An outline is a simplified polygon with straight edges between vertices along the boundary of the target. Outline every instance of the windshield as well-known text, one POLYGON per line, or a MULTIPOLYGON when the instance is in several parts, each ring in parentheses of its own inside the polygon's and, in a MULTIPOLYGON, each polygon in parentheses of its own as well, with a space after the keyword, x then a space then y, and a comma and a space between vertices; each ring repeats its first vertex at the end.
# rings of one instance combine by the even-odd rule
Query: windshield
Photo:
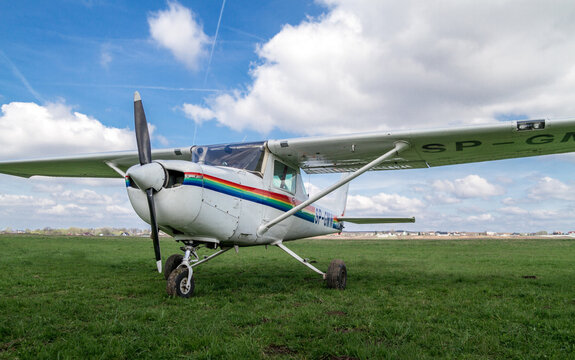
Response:
POLYGON ((192 150, 192 162, 214 166, 224 166, 256 172, 261 172, 261 168, 264 155, 264 142, 258 142, 254 143, 228 144, 202 146, 194 146, 192 150))

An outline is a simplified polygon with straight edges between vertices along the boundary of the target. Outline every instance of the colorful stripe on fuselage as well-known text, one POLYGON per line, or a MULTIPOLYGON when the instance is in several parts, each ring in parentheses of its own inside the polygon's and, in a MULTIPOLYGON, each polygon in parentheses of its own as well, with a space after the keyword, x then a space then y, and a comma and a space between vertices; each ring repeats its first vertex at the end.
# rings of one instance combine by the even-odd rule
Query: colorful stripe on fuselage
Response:
MULTIPOLYGON (((286 212, 301 203, 298 201, 285 195, 242 185, 209 175, 198 173, 185 173, 184 185, 198 186, 221 193, 274 208, 278 210, 286 212)), ((326 226, 333 228, 337 230, 341 229, 341 224, 334 216, 325 217, 326 212, 312 206, 307 207, 293 215, 299 218, 314 223, 322 223, 326 226)))

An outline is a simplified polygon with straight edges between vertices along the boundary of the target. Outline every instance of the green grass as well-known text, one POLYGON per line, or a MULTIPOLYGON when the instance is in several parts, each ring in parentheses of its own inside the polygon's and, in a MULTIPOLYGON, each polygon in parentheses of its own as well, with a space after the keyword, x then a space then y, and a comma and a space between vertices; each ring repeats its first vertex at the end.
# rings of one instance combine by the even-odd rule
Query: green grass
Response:
MULTIPOLYGON (((327 290, 320 278, 276 247, 241 248, 238 255, 231 251, 196 269, 196 291, 193 299, 167 298, 163 277, 156 273, 151 243, 148 239, 3 236, 0 240, 0 358, 95 358, 102 359, 167 358, 172 359, 257 358, 354 359, 397 358, 510 359, 575 358, 575 240, 438 240, 381 241, 305 240, 286 244, 294 251, 317 262, 317 266, 325 270, 333 257, 345 259, 348 269, 348 288, 344 291, 327 290)), ((163 258, 178 251, 178 244, 162 239, 163 258)))

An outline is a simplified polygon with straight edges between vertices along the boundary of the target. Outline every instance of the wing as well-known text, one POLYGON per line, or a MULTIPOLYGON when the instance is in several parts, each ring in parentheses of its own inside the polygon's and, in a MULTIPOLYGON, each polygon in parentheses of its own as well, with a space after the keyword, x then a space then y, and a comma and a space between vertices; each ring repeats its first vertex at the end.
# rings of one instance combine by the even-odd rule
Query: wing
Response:
POLYGON ((396 132, 381 132, 351 135, 299 138, 283 140, 269 140, 268 145, 270 151, 285 161, 298 165, 308 173, 324 173, 353 171, 368 163, 393 148, 396 142, 403 141, 409 143, 409 148, 393 158, 377 166, 372 170, 387 170, 419 168, 532 156, 570 152, 575 151, 575 118, 561 120, 528 120, 508 122, 487 125, 440 129, 436 130, 420 130, 396 132))
MULTIPOLYGON (((114 152, 72 156, 50 158, 29 160, 5 161, 0 162, 0 173, 24 177, 29 177, 37 175, 46 176, 69 177, 88 177, 107 178, 122 177, 119 173, 113 169, 115 167, 124 172, 133 165, 139 163, 139 160, 137 151, 128 151, 124 152, 114 152)), ((190 148, 177 149, 152 150, 152 159, 178 160, 191 160, 191 154, 190 148)))

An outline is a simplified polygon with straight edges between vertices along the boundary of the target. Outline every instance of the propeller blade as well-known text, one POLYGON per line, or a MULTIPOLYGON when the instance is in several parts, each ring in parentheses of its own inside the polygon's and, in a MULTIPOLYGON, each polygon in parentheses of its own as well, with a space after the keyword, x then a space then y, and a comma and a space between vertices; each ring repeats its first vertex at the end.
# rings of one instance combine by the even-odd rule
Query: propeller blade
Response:
POLYGON ((157 266, 158 272, 162 274, 162 266, 161 253, 159 241, 159 232, 157 223, 156 218, 155 205, 153 195, 153 189, 146 189, 146 192, 150 214, 151 229, 152 233, 151 235, 153 242, 154 249, 157 266))
POLYGON ((138 150, 140 165, 148 164, 152 161, 150 140, 147 123, 140 94, 136 91, 134 94, 134 108, 135 128, 138 150))
POLYGON ((155 205, 153 195, 154 189, 159 186, 154 186, 158 181, 162 182, 161 177, 151 176, 157 173, 152 165, 151 146, 147 123, 140 95, 137 91, 134 94, 134 114, 136 138, 137 142, 139 159, 141 167, 137 170, 133 170, 133 175, 140 180, 141 185, 151 186, 145 189, 150 214, 151 232, 158 272, 162 274, 162 267, 161 254, 159 240, 159 231, 156 216, 155 205))

